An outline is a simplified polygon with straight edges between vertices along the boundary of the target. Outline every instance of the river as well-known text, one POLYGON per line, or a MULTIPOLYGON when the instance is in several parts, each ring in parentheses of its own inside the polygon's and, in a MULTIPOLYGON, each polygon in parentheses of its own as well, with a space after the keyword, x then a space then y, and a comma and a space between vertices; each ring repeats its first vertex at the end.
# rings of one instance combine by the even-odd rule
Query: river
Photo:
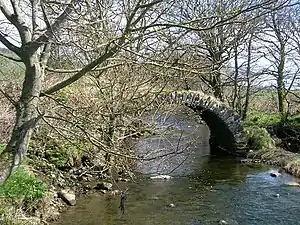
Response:
POLYGON ((251 225, 289 225, 300 224, 300 187, 290 187, 283 185, 287 182, 296 180, 292 176, 285 174, 276 178, 270 176, 270 172, 278 169, 262 165, 250 165, 240 164, 238 159, 227 157, 210 155, 208 142, 209 130, 205 125, 201 124, 191 116, 173 114, 154 118, 160 129, 169 131, 162 135, 149 137, 138 140, 135 145, 138 152, 150 158, 160 155, 159 159, 137 163, 137 175, 133 182, 119 182, 116 186, 122 190, 127 190, 126 213, 122 214, 119 208, 120 196, 112 196, 95 193, 78 199, 77 205, 65 211, 55 225, 180 225, 218 224, 222 220, 228 224, 251 225), (168 180, 153 180, 148 178, 158 174, 169 174, 173 178, 168 180), (169 207, 172 203, 176 207, 169 207))

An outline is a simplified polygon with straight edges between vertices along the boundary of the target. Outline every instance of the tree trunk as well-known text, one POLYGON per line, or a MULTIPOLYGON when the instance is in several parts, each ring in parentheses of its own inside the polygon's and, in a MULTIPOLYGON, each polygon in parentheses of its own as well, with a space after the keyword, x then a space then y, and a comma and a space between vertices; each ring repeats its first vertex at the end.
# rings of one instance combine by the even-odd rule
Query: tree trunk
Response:
POLYGON ((0 169, 1 173, 0 180, 0 184, 6 181, 7 179, 14 170, 19 167, 22 161, 26 154, 28 147, 32 131, 38 121, 41 117, 41 115, 38 115, 39 96, 41 91, 43 76, 43 72, 41 68, 39 62, 38 57, 35 53, 34 55, 27 57, 23 57, 30 60, 24 62, 26 67, 25 74, 25 79, 23 83, 22 93, 20 98, 16 105, 16 120, 14 128, 12 133, 11 138, 4 152, 0 157, 0 169))
POLYGON ((241 97, 239 96, 238 95, 238 77, 239 73, 238 68, 239 70, 238 63, 238 51, 237 46, 235 43, 234 50, 234 68, 235 66, 234 77, 233 84, 234 86, 232 103, 231 104, 233 105, 231 105, 233 109, 237 110, 237 98, 241 97))
POLYGON ((221 83, 221 73, 220 71, 216 71, 216 75, 215 73, 212 78, 211 83, 213 89, 213 93, 215 97, 222 101, 224 101, 223 95, 223 91, 221 83))
POLYGON ((281 122, 283 122, 283 124, 286 120, 286 111, 285 92, 284 75, 285 57, 286 53, 285 52, 285 44, 281 43, 280 46, 280 61, 278 67, 277 82, 277 86, 278 104, 278 108, 281 118, 281 122))
POLYGON ((250 97, 251 81, 250 77, 251 69, 251 63, 252 53, 251 49, 252 45, 252 39, 253 35, 251 34, 248 44, 247 49, 247 64, 246 75, 247 87, 246 85, 245 101, 244 106, 242 111, 242 115, 241 115, 243 120, 245 120, 246 119, 249 106, 250 97))

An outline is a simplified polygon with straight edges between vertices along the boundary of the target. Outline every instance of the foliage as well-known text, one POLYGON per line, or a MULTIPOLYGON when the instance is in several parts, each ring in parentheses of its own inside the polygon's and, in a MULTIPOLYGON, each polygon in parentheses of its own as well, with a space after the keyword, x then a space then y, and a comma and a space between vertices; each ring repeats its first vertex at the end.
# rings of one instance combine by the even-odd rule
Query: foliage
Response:
POLYGON ((255 150, 259 150, 263 149, 270 148, 274 147, 275 144, 274 141, 266 129, 258 126, 251 126, 245 128, 245 132, 248 139, 248 144, 250 148, 251 149, 255 150))
POLYGON ((83 155, 85 147, 84 143, 73 144, 69 143, 64 143, 59 140, 53 140, 46 143, 46 152, 45 157, 48 161, 56 166, 56 167, 61 168, 72 166, 78 161, 80 161, 83 155))
POLYGON ((60 168, 64 167, 68 165, 69 157, 67 149, 63 148, 62 148, 58 150, 51 150, 53 149, 47 150, 46 154, 46 158, 49 162, 53 164, 59 168, 60 168))
POLYGON ((292 126, 300 126, 300 114, 296 115, 294 115, 287 118, 287 125, 292 126))
POLYGON ((46 184, 42 181, 30 174, 22 168, 18 168, 14 173, 7 181, 7 182, 0 186, 0 196, 4 197, 15 198, 24 198, 24 200, 33 201, 37 200, 44 197, 46 193, 46 184))

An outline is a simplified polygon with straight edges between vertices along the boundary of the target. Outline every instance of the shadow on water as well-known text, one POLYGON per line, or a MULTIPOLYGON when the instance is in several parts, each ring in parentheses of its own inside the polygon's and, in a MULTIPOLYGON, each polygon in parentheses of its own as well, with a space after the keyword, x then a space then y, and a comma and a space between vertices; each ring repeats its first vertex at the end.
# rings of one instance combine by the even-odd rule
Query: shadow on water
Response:
POLYGON ((141 174, 133 183, 118 183, 119 188, 123 189, 128 188, 126 211, 124 215, 118 210, 120 196, 110 196, 97 193, 78 199, 77 205, 68 209, 62 216, 56 225, 150 225, 183 225, 218 224, 220 220, 225 220, 229 224, 252 225, 289 225, 300 224, 299 206, 300 202, 300 189, 293 187, 285 187, 284 183, 293 179, 291 176, 285 174, 279 178, 274 178, 269 175, 270 167, 258 165, 250 166, 239 164, 235 158, 218 157, 209 155, 208 137, 209 133, 205 127, 187 119, 182 118, 187 128, 183 135, 175 129, 165 138, 154 136, 139 140, 136 145, 139 152, 143 154, 147 153, 152 156, 160 153, 153 153, 150 149, 165 149, 165 151, 174 151, 174 145, 177 149, 178 136, 183 138, 179 148, 187 150, 175 156, 157 160, 150 160, 146 162, 138 162, 137 169, 141 174), (150 180, 149 176, 159 173, 169 173, 174 177, 169 180, 150 180), (176 207, 168 207, 172 202, 176 207), (184 158, 184 164, 180 163, 184 158))

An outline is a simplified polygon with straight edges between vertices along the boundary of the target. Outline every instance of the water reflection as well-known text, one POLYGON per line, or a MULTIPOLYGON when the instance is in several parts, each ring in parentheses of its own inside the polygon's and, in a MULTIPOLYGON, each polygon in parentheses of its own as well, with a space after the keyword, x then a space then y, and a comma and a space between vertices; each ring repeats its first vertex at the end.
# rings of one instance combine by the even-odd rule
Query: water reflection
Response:
POLYGON ((170 174, 174 176, 182 176, 191 173, 202 161, 206 161, 210 153, 209 144, 209 128, 204 124, 198 122, 196 117, 190 117, 185 114, 175 114, 171 115, 160 115, 146 118, 144 119, 155 123, 156 127, 160 128, 160 134, 153 136, 141 139, 136 143, 136 148, 140 155, 147 159, 140 162, 138 162, 136 170, 144 174, 152 175, 161 174, 170 174))

